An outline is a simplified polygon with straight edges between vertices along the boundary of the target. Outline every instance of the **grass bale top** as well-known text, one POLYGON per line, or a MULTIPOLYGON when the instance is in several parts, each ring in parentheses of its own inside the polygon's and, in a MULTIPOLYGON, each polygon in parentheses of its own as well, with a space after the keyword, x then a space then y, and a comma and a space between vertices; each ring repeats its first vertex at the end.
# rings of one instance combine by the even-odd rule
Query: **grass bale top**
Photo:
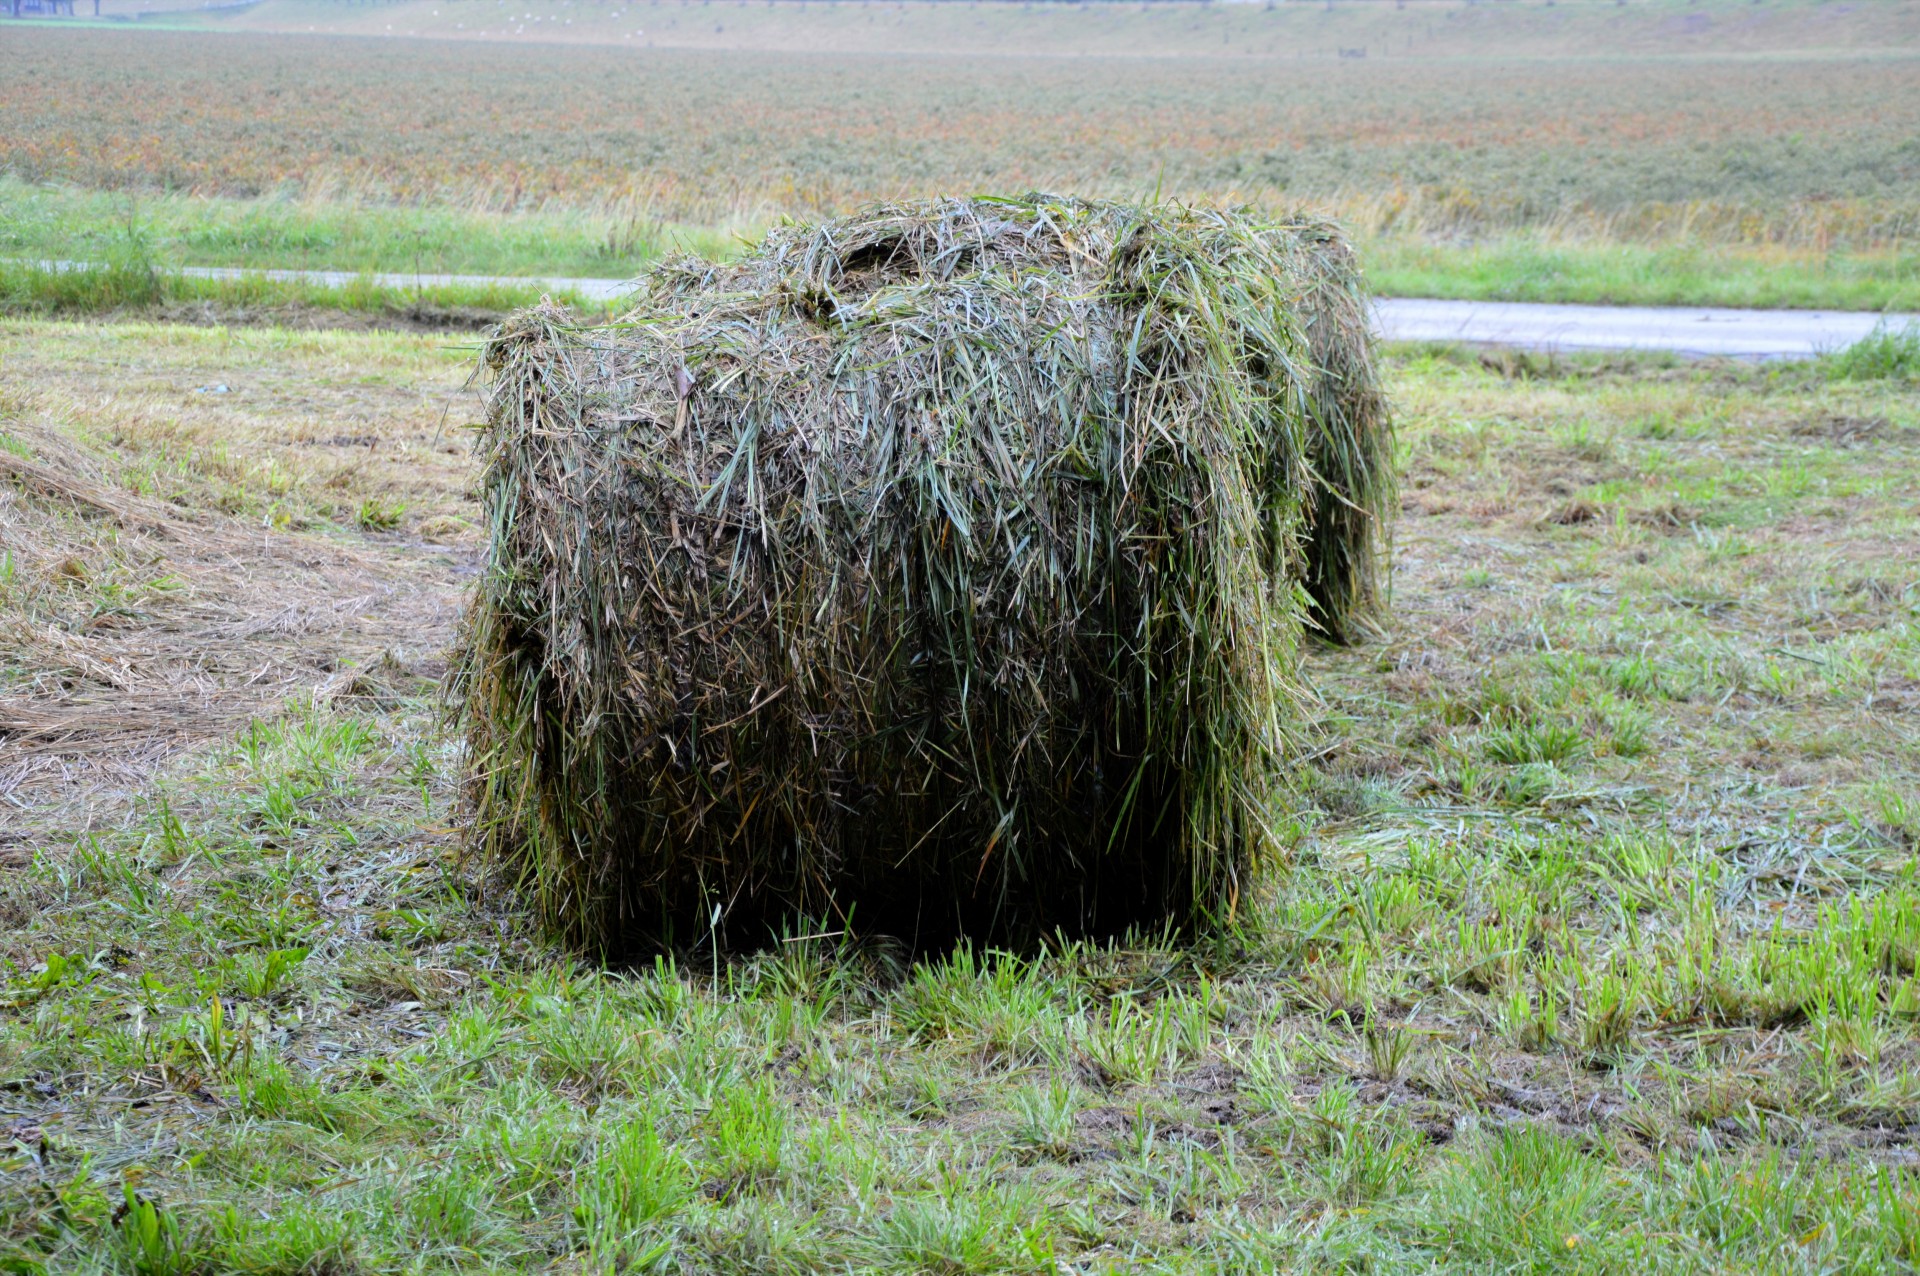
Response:
POLYGON ((1351 250, 1329 225, 1175 206, 1134 207, 1037 197, 929 202, 777 231, 739 262, 676 261, 644 279, 633 311, 612 327, 579 328, 553 306, 521 312, 491 339, 484 356, 493 378, 483 449, 491 560, 469 611, 457 675, 471 751, 471 813, 484 850, 532 889, 547 920, 601 952, 702 939, 716 919, 730 939, 751 942, 798 915, 923 943, 962 933, 1014 943, 1056 929, 1095 933, 1229 918, 1270 843, 1275 782, 1301 717, 1295 651, 1309 627, 1343 638, 1368 622, 1391 502, 1390 438, 1351 250))

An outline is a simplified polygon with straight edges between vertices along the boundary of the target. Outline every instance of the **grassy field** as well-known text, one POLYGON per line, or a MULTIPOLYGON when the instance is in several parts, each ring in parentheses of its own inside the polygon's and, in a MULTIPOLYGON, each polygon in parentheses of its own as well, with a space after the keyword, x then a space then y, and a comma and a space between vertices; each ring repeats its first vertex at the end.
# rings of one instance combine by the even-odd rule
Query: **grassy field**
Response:
POLYGON ((882 933, 795 933, 774 952, 728 958, 700 949, 633 971, 593 971, 539 941, 511 900, 461 862, 453 801, 461 758, 441 725, 434 684, 478 543, 464 442, 472 349, 422 335, 6 321, 0 335, 0 955, 0 1266, 22 1271, 1060 1271, 1484 1270, 1888 1272, 1920 1269, 1920 543, 1920 351, 1896 339, 1820 364, 1776 368, 1396 352, 1388 367, 1401 416, 1404 499, 1390 633, 1306 658, 1324 701, 1290 795, 1292 853, 1236 935, 1205 944, 1061 944, 1042 954, 905 953, 882 933))
MULTIPOLYGON (((134 258, 162 277, 174 266, 209 266, 548 277, 627 277, 671 253, 728 257, 762 228, 749 218, 722 227, 676 223, 643 214, 568 209, 507 213, 321 200, 262 200, 169 194, 149 195, 38 186, 0 178, 0 253, 21 262, 58 259, 108 263, 134 258)), ((1724 242, 1683 229, 1624 237, 1591 219, 1462 237, 1394 230, 1390 214, 1357 199, 1343 211, 1357 228, 1371 283, 1382 295, 1627 304, 1705 304, 1902 311, 1920 309, 1920 252, 1904 244, 1859 250, 1840 245, 1724 242)), ((169 281, 181 301, 222 305, 229 316, 274 295, 282 302, 362 311, 417 307, 419 299, 384 297, 364 289, 355 297, 311 297, 311 290, 254 288, 252 295, 169 281)), ((44 278, 17 264, 0 268, 0 307, 19 312, 93 312, 110 307, 98 289, 75 297, 70 281, 44 278)), ((441 289, 425 300, 443 311, 497 311, 504 297, 456 296, 441 289)))
POLYGON ((567 289, 524 284, 445 282, 408 283, 361 274, 336 284, 247 273, 233 278, 205 278, 162 267, 150 259, 129 261, 109 254, 104 259, 73 268, 42 263, 0 262, 0 314, 136 318, 201 325, 277 326, 310 329, 399 329, 476 333, 544 297, 575 305, 583 315, 598 320, 613 317, 607 303, 592 303, 567 289))
POLYGON ((499 9, 473 0, 374 6, 272 0, 243 12, 195 16, 195 30, 22 23, 0 47, 0 107, 37 123, 0 139, 0 254, 82 258, 138 221, 162 260, 183 264, 501 273, 625 275, 671 247, 715 254, 781 215, 815 215, 890 196, 1039 188, 1138 198, 1152 195, 1332 210, 1357 231, 1379 289, 1399 295, 1904 309, 1920 308, 1919 8, 1912 4, 1567 3, 1549 7, 1458 3, 1175 6, 584 4, 528 0, 510 41, 476 16, 499 9), (612 36, 634 13, 677 36, 649 49, 612 36), (45 101, 87 103, 49 117, 45 101), (1083 51, 1067 31, 1100 33, 1083 51))

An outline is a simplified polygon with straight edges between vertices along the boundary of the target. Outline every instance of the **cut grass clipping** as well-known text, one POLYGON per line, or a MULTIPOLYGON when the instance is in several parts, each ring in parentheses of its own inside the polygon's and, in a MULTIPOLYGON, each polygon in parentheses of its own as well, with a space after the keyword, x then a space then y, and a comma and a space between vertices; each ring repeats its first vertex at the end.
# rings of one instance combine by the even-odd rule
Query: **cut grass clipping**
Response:
POLYGON ((472 751, 471 813, 483 850, 530 888, 545 919, 581 945, 609 955, 658 944, 762 941, 797 916, 922 945, 964 934, 1018 944, 1045 934, 1225 923, 1271 844, 1274 783, 1302 714, 1296 654, 1304 630, 1350 637, 1377 607, 1391 493, 1389 432, 1353 253, 1330 225, 1164 205, 1146 208, 1035 197, 887 206, 816 226, 786 225, 738 263, 672 262, 643 280, 636 309, 612 327, 580 328, 555 306, 521 312, 492 338, 483 356, 493 376, 482 482, 491 561, 469 611, 455 683, 472 751))

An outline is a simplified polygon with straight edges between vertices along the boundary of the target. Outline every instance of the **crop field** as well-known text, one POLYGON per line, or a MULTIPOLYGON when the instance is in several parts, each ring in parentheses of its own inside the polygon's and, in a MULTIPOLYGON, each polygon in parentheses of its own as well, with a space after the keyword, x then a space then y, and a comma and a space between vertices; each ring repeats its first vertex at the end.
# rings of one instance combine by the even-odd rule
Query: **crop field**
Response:
POLYGON ((629 6, 527 0, 509 40, 479 0, 356 6, 312 0, 269 0, 240 14, 202 15, 191 30, 48 24, 11 27, 0 49, 0 108, 32 124, 0 137, 0 252, 23 257, 94 256, 130 226, 144 227, 163 261, 185 264, 618 276, 676 248, 714 254, 781 215, 844 211, 866 200, 962 191, 1064 190, 1086 195, 1187 198, 1333 210, 1363 237, 1376 281, 1386 292, 1541 299, 1910 308, 1920 304, 1919 9, 1912 5, 1569 3, 1551 8, 1451 3, 1242 6, 1038 6, 654 3, 629 6), (634 16, 657 31, 708 31, 696 42, 632 48, 608 25, 634 16), (1063 44, 1066 23, 1105 33, 1096 49, 1063 44), (86 109, 46 113, 44 102, 86 103, 86 109), (864 44, 853 33, 892 24, 864 44))
MULTIPOLYGON (((1710 54, 1848 54, 1914 51, 1916 6, 1911 0, 1886 0, 1874 5, 1833 5, 1794 0, 1711 2, 1704 8, 1697 0, 1562 0, 1554 5, 1468 0, 1277 0, 1272 4, 1195 4, 1169 0, 1134 0, 1105 7, 982 0, 610 0, 508 5, 505 0, 407 0, 344 6, 335 0, 270 0, 235 12, 174 17, 210 29, 462 39, 519 45, 549 43, 821 53, 1244 58, 1394 59, 1710 54)), ((147 6, 145 0, 104 0, 122 12, 147 6)))
POLYGON ((426 335, 10 321, 0 337, 0 1113, 0 1261, 17 1271, 883 1270, 941 1272, 1381 1270, 1916 1271, 1920 1263, 1920 537, 1920 352, 1894 338, 1818 364, 1773 368, 1398 351, 1387 372, 1401 414, 1404 497, 1390 631, 1355 648, 1307 654, 1322 699, 1287 807, 1290 851, 1235 935, 1195 946, 1149 936, 1021 956, 966 950, 911 955, 879 936, 799 928, 771 953, 725 957, 702 948, 635 970, 594 970, 541 941, 514 900, 462 859, 453 806, 459 763, 434 687, 479 541, 465 443, 472 350, 426 335))
POLYGON ((25 180, 250 196, 329 193, 497 210, 636 202, 662 217, 695 220, 839 209, 852 202, 961 189, 1064 188, 1095 195, 1278 199, 1431 192, 1464 218, 1528 222, 1575 204, 1606 211, 1703 201, 1763 207, 1817 199, 1920 204, 1920 158, 1913 141, 1920 97, 1920 56, 1526 60, 1491 76, 1477 59, 1239 63, 1221 59, 797 58, 750 52, 672 51, 160 32, 20 29, 0 52, 0 107, 25 115, 34 101, 88 102, 0 142, 0 163, 25 180))

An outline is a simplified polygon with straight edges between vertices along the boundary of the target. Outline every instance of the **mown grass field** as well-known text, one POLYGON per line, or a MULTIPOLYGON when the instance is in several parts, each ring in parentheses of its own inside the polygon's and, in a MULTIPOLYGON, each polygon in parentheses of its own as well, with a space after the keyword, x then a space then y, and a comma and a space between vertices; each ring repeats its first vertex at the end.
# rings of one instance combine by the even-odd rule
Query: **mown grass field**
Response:
POLYGON ((366 6, 270 0, 252 8, 114 28, 70 21, 0 26, 0 198, 0 858, 0 1271, 97 1273, 1661 1271, 1920 1272, 1920 349, 1909 334, 1803 366, 1392 351, 1403 491, 1390 626, 1374 640, 1305 654, 1318 699, 1282 808, 1289 851, 1230 936, 1055 944, 1040 952, 907 951, 880 918, 794 929, 769 952, 681 951, 635 969, 597 969, 542 938, 520 902, 462 855, 459 752, 438 687, 480 541, 468 448, 474 329, 527 293, 183 281, 178 264, 452 273, 623 275, 675 250, 723 256, 770 221, 894 195, 1029 187, 1332 208, 1357 229, 1376 286, 1403 295, 1920 309, 1920 5, 1801 2, 1154 6, 520 2, 425 0, 366 6))
POLYGON ((1920 410, 1910 341, 1811 366, 1756 367, 1395 352, 1388 373, 1401 414, 1404 498, 1390 632, 1356 648, 1307 654, 1322 701, 1287 806, 1292 850, 1237 934, 1190 946, 1149 937, 1028 954, 902 951, 879 920, 849 936, 799 926, 774 952, 725 956, 700 948, 633 970, 592 970, 542 942, 515 903, 461 860, 455 797, 460 761, 434 692, 460 591, 478 559, 464 435, 471 349, 426 335, 7 321, 0 341, 0 1256, 20 1271, 1466 1271, 1920 1271, 1920 528, 1920 410))
POLYGON ((623 275, 676 248, 716 254, 782 215, 814 215, 894 196, 1039 188, 1129 198, 1160 196, 1333 210, 1362 238, 1376 285, 1388 293, 1515 299, 1912 309, 1920 306, 1919 8, 1911 4, 1569 2, 1553 7, 1458 3, 1174 6, 588 4, 528 0, 510 36, 479 23, 505 11, 477 0, 374 6, 274 0, 241 13, 198 16, 196 30, 77 24, 12 25, 0 53, 0 107, 34 124, 0 138, 0 247, 10 257, 90 257, 135 225, 172 264, 478 273, 623 275), (638 14, 648 30, 689 34, 634 48, 613 26, 638 14), (44 112, 47 101, 86 103, 86 110, 44 112), (1066 32, 1101 33, 1083 49, 1066 32))

